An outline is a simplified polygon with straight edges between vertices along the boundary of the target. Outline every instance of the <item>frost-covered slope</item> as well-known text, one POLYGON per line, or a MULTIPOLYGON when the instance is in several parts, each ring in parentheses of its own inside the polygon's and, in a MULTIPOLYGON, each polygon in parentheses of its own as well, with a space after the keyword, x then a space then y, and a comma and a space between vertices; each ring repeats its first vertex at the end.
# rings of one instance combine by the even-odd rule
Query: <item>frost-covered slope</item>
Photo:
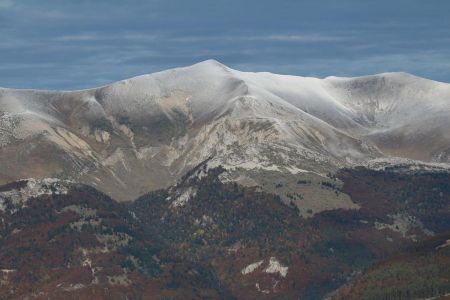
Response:
POLYGON ((292 173, 311 172, 321 174, 379 157, 396 156, 429 161, 450 162, 450 85, 431 81, 400 73, 390 73, 358 78, 330 78, 322 79, 235 71, 215 61, 210 60, 195 65, 137 77, 95 89, 71 92, 58 92, 0 89, 0 183, 24 178, 64 177, 88 183, 119 199, 130 200, 145 192, 172 184, 186 172, 207 159, 210 166, 222 165, 246 176, 248 170, 276 171, 292 173))

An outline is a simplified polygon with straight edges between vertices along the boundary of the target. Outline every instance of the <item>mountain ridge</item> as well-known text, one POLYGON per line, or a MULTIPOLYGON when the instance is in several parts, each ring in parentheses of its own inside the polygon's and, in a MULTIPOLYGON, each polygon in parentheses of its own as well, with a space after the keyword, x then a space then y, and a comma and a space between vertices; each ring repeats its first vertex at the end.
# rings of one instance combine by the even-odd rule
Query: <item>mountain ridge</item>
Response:
MULTIPOLYGON (((49 92, 53 93, 56 92, 67 93, 88 91, 106 87, 118 83, 152 75, 154 75, 170 71, 189 68, 198 65, 202 65, 202 64, 215 66, 225 68, 225 69, 237 71, 236 69, 233 69, 215 59, 207 59, 191 65, 190 65, 166 69, 134 76, 113 81, 109 83, 98 86, 76 89, 45 89, 23 88, 17 88, 2 86, 0 86, 0 90, 32 91, 39 92, 49 92)), ((249 71, 239 71, 241 72, 261 74, 269 74, 290 77, 297 77, 319 79, 319 80, 336 79, 348 80, 355 79, 368 79, 373 77, 388 76, 402 76, 409 77, 446 85, 450 83, 420 76, 404 71, 391 71, 372 74, 353 76, 341 76, 329 75, 322 77, 310 76, 306 76, 290 74, 275 73, 266 71, 259 71, 255 72, 249 71)))
POLYGON ((214 157, 209 163, 212 168, 221 165, 247 177, 250 170, 289 172, 308 172, 325 173, 380 157, 403 157, 417 160, 450 163, 450 133, 445 129, 450 127, 450 85, 438 83, 402 73, 389 73, 357 78, 317 78, 235 71, 214 60, 209 60, 187 67, 177 68, 124 80, 98 88, 62 92, 4 89, 0 89, 0 129, 3 134, 0 140, 1 164, 7 167, 0 174, 0 183, 30 177, 61 177, 86 182, 117 198, 131 200, 143 193, 172 185, 185 173, 209 157, 214 157))

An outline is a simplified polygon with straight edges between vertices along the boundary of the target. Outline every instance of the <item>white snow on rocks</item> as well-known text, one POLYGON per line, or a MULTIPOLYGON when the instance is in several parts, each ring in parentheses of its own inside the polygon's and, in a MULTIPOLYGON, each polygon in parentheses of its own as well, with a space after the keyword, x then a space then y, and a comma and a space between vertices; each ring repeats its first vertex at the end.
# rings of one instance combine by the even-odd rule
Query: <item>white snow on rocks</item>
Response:
POLYGON ((288 271, 288 267, 282 265, 275 257, 271 257, 269 261, 269 265, 268 266, 264 271, 264 272, 272 274, 274 274, 278 273, 280 276, 285 277, 286 277, 288 271))
MULTIPOLYGON (((212 59, 187 67, 174 69, 124 80, 101 88, 70 92, 54 92, 4 89, 0 91, 0 147, 13 147, 32 138, 36 145, 51 149, 56 146, 53 168, 46 176, 54 176, 54 170, 67 169, 68 162, 74 171, 69 176, 88 183, 95 181, 96 188, 122 200, 132 200, 139 196, 136 191, 143 193, 172 184, 188 171, 210 157, 209 163, 248 173, 255 169, 264 172, 276 171, 297 174, 304 172, 328 173, 339 168, 363 164, 369 160, 382 157, 405 157, 428 162, 450 163, 450 85, 420 78, 404 73, 388 73, 355 78, 329 77, 325 79, 238 71, 229 68, 212 59), (90 166, 80 179, 79 171, 82 166, 90 166)), ((37 151, 29 153, 29 161, 43 161, 49 158, 37 151)), ((176 203, 184 204, 190 198, 184 195, 176 203)), ((5 160, 15 159, 11 153, 5 160)))
MULTIPOLYGON (((276 258, 277 257, 270 257, 269 261, 266 265, 265 269, 262 271, 269 274, 278 274, 282 277, 286 277, 286 276, 288 272, 288 267, 281 264, 276 258)), ((255 271, 261 266, 263 265, 264 261, 265 260, 262 260, 255 262, 245 267, 241 270, 241 274, 246 275, 247 275, 255 271)))
POLYGON ((260 260, 260 261, 250 264, 241 270, 241 273, 244 275, 246 275, 253 272, 257 269, 263 264, 264 260, 260 260))

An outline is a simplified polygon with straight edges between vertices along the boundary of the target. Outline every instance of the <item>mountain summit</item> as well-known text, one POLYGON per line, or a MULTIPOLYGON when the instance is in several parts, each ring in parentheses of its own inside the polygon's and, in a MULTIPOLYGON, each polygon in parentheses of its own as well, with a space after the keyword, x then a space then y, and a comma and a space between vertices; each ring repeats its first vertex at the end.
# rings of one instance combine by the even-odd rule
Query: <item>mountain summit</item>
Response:
POLYGON ((343 167, 366 163, 372 159, 398 157, 431 162, 450 163, 450 85, 420 78, 404 73, 390 73, 354 78, 328 77, 324 79, 237 71, 211 59, 194 65, 136 77, 99 88, 70 92, 0 89, 0 180, 0 184, 31 177, 38 179, 57 177, 89 184, 120 200, 131 200, 147 192, 172 185, 188 171, 205 161, 211 168, 221 165, 229 171, 229 180, 257 185, 260 177, 266 172, 292 173, 309 172, 320 176, 343 167))

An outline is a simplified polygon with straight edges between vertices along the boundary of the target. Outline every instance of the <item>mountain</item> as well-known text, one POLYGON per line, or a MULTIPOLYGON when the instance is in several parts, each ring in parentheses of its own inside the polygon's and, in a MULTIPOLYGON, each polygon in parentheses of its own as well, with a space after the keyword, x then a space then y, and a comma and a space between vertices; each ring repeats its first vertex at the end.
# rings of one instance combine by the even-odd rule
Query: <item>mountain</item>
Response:
MULTIPOLYGON (((389 73, 356 78, 342 78, 330 77, 323 79, 235 71, 211 59, 189 67, 179 68, 125 80, 99 88, 70 92, 0 89, 0 184, 30 177, 40 179, 55 177, 72 180, 90 185, 118 200, 132 200, 148 192, 173 185, 188 171, 205 161, 212 167, 222 166, 231 171, 228 179, 246 185, 263 186, 264 177, 300 174, 321 178, 324 174, 379 158, 401 157, 429 162, 450 163, 450 100, 450 85, 420 78, 404 73, 389 73)), ((355 206, 348 200, 330 207, 350 208, 355 206)), ((327 208, 312 205, 314 199, 309 199, 309 209, 320 211, 327 208)))
MULTIPOLYGON (((273 194, 225 180, 228 171, 222 168, 209 168, 204 163, 172 187, 147 194, 131 202, 117 202, 91 187, 74 182, 55 179, 19 181, 0 187, 0 299, 44 298, 49 299, 319 299, 349 281, 351 285, 360 273, 375 263, 390 257, 396 257, 405 249, 415 248, 416 242, 437 235, 435 244, 444 262, 448 257, 448 248, 439 234, 450 230, 450 171, 407 172, 403 169, 374 170, 366 168, 345 169, 338 172, 335 179, 321 184, 323 190, 330 190, 336 199, 338 194, 346 194, 360 209, 336 209, 317 213, 307 218, 299 216, 299 208, 273 194), (338 181, 344 182, 341 188, 336 186, 338 181)), ((400 273, 402 285, 396 285, 391 278, 393 264, 384 264, 388 291, 390 286, 403 290, 420 291, 421 287, 407 285, 421 280, 408 277, 410 273, 400 273)), ((438 276, 448 274, 444 264, 441 272, 434 272, 438 261, 421 256, 417 274, 438 276)), ((348 293, 344 285, 341 299, 358 299, 365 286, 363 281, 348 293)), ((302 194, 315 183, 299 181, 286 183, 302 194)), ((444 276, 436 286, 442 294, 450 292, 444 276)))
POLYGON ((0 299, 308 299, 398 299, 442 296, 449 293, 447 264, 449 248, 445 239, 450 229, 450 86, 404 73, 390 73, 354 78, 328 77, 324 79, 236 71, 212 60, 195 65, 132 78, 99 88, 70 92, 0 89, 0 299))

